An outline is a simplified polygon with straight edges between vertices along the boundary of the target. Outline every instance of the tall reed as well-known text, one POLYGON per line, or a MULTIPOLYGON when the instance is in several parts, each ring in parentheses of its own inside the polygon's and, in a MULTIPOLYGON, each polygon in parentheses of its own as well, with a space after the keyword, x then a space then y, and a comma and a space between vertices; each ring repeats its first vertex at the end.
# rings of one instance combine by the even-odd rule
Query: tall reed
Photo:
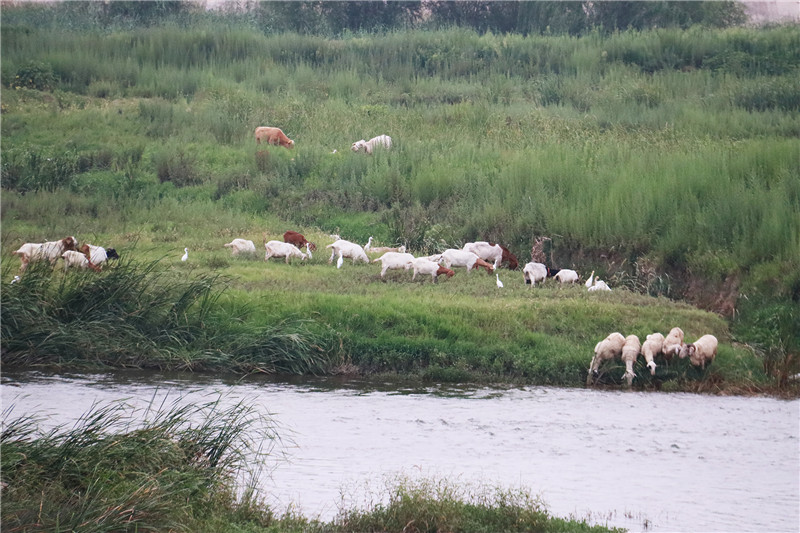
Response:
POLYGON ((13 405, 4 410, 0 440, 3 485, 2 526, 4 531, 55 530, 88 531, 191 531, 206 528, 217 519, 232 521, 235 513, 249 510, 251 518, 267 523, 270 519, 268 509, 255 510, 246 486, 238 486, 248 466, 267 460, 277 437, 271 421, 242 402, 225 407, 219 399, 204 404, 161 406, 143 413, 121 403, 95 407, 70 428, 40 429, 34 414, 13 418, 13 405))

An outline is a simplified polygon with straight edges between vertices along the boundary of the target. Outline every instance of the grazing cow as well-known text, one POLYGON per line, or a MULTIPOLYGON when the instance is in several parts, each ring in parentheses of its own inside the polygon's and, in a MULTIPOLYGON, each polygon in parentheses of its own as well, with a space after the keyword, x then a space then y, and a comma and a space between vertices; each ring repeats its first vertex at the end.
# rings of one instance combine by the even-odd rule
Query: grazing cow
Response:
POLYGON ((21 272, 25 271, 29 263, 33 261, 47 260, 53 265, 65 251, 76 251, 77 241, 74 236, 69 236, 64 238, 59 241, 50 241, 43 243, 25 243, 17 250, 11 253, 14 255, 19 255, 21 262, 21 272))
POLYGON ((308 246, 310 251, 316 251, 317 248, 315 244, 306 240, 306 238, 301 234, 297 232, 291 230, 284 233, 283 238, 284 238, 284 242, 294 244, 298 249, 302 249, 303 246, 308 246))
POLYGON ((257 144, 261 144, 262 140, 268 144, 278 146, 282 146, 289 149, 294 147, 294 141, 287 137, 280 128, 274 127, 258 127, 255 131, 255 137, 257 144))

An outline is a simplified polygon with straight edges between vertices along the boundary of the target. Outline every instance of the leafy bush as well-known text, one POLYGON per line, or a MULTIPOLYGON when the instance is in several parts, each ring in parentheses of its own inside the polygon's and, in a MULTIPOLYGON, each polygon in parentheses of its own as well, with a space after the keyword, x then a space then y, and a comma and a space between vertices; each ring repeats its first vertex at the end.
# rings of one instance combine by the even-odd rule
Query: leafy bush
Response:
POLYGON ((18 69, 13 79, 8 83, 10 87, 18 89, 21 88, 26 88, 44 91, 51 91, 56 87, 58 80, 54 73, 51 65, 36 61, 32 61, 18 69))

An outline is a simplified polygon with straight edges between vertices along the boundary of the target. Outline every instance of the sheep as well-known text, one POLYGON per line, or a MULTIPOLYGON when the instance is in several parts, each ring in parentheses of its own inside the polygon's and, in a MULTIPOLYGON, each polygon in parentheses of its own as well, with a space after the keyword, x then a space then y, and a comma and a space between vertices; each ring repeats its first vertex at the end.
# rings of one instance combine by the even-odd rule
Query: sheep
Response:
POLYGON ((718 341, 716 337, 707 333, 692 343, 685 345, 679 354, 681 358, 689 357, 692 365, 696 367, 699 366, 704 370, 706 365, 712 363, 716 357, 718 345, 718 341))
POLYGON ((57 241, 50 241, 42 243, 25 243, 17 250, 11 253, 14 255, 19 255, 21 262, 20 272, 24 272, 27 268, 29 263, 33 261, 48 260, 52 265, 57 262, 58 258, 62 256, 65 251, 76 251, 77 241, 74 236, 69 236, 57 241))
POLYGON ((673 327, 664 340, 662 350, 665 359, 668 363, 672 358, 672 357, 679 354, 684 345, 684 333, 682 329, 678 327, 673 327))
POLYGON ((587 385, 591 384, 593 380, 598 374, 598 370, 601 363, 606 360, 611 360, 621 356, 623 347, 626 339, 620 332, 615 332, 610 334, 603 340, 597 343, 594 349, 594 356, 591 362, 587 379, 587 385))
POLYGON ((294 245, 300 250, 303 246, 307 246, 307 251, 316 251, 317 248, 315 244, 312 242, 307 241, 303 234, 290 230, 285 232, 283 236, 284 242, 289 243, 294 245))
POLYGON ((655 371, 657 366, 654 362, 655 355, 662 353, 664 337, 661 333, 658 332, 647 335, 646 339, 641 348, 641 352, 646 362, 646 365, 650 370, 651 375, 655 375, 655 371))
POLYGON ((90 262, 95 265, 99 265, 105 262, 109 259, 120 259, 115 249, 111 248, 107 250, 101 246, 97 246, 86 243, 77 250, 85 255, 90 262))
POLYGON ((307 256, 292 244, 274 240, 272 240, 264 243, 266 252, 265 257, 265 261, 267 261, 272 257, 285 257, 285 263, 289 265, 291 257, 299 257, 302 262, 306 260, 307 256))
POLYGON ((255 254, 257 250, 253 241, 240 238, 237 238, 228 243, 223 246, 231 249, 232 256, 237 256, 241 254, 255 254))
POLYGON ((329 260, 329 264, 332 263, 334 257, 338 254, 340 258, 345 257, 352 258, 353 264, 358 260, 368 264, 370 261, 363 248, 357 244, 343 239, 339 239, 325 247, 332 250, 331 256, 329 260))
POLYGON ((466 267, 468 272, 477 267, 484 267, 488 273, 494 272, 494 267, 482 259, 477 255, 468 251, 453 249, 447 249, 441 255, 440 262, 444 262, 444 266, 449 269, 454 266, 459 267, 466 267))
POLYGON ((561 269, 553 276, 561 283, 575 283, 578 281, 579 277, 575 270, 567 269, 561 269))
POLYGON ((372 154, 372 153, 376 147, 385 147, 386 149, 390 149, 392 145, 392 139, 387 135, 380 135, 369 140, 368 142, 363 139, 355 142, 351 145, 351 150, 356 153, 363 150, 366 154, 372 154))
POLYGON ((632 385, 632 381, 635 376, 633 370, 633 366, 641 350, 641 344, 639 338, 635 335, 629 335, 626 339, 622 348, 621 357, 626 366, 626 371, 623 376, 626 380, 628 388, 632 385))
POLYGON ((523 277, 526 284, 530 284, 531 286, 535 286, 536 282, 545 282, 547 275, 547 268, 544 264, 535 262, 528 262, 523 269, 523 277))
POLYGON ((388 252, 373 261, 373 263, 381 263, 382 267, 380 276, 383 278, 387 270, 392 269, 403 269, 408 270, 409 266, 415 259, 413 255, 408 253, 388 252))
POLYGON ((61 256, 65 262, 64 270, 66 271, 69 267, 88 268, 97 271, 101 269, 92 263, 83 253, 73 250, 66 250, 61 256))
POLYGON ((418 258, 413 261, 412 265, 413 271, 412 279, 413 281, 418 273, 426 274, 430 274, 434 283, 437 282, 438 276, 444 274, 449 278, 453 276, 454 274, 453 270, 442 266, 435 262, 431 261, 426 258, 418 258))

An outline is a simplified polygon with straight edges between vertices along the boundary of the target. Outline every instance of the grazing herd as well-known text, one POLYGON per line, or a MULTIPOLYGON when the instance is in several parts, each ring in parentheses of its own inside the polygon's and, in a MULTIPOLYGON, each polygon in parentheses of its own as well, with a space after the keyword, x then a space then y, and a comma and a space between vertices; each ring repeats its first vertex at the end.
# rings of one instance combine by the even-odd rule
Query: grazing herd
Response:
POLYGON ((705 371, 706 366, 714 361, 717 353, 718 341, 715 336, 708 334, 702 336, 693 343, 685 344, 684 339, 684 331, 678 327, 673 327, 666 337, 657 332, 647 335, 645 342, 641 343, 636 335, 623 336, 620 332, 613 332, 596 344, 590 365, 586 385, 592 385, 599 376, 599 370, 602 363, 618 359, 622 360, 626 369, 623 375, 629 387, 636 376, 633 370, 637 357, 642 354, 651 375, 655 375, 657 365, 655 361, 658 357, 662 364, 669 365, 675 355, 680 359, 689 358, 690 364, 705 371))
POLYGON ((114 248, 107 249, 86 243, 78 248, 78 240, 73 236, 69 236, 60 240, 41 243, 26 243, 11 254, 20 257, 21 263, 20 272, 24 272, 32 262, 47 261, 54 266, 59 258, 63 259, 65 270, 71 267, 90 269, 97 271, 101 270, 101 264, 110 259, 120 259, 114 248))

